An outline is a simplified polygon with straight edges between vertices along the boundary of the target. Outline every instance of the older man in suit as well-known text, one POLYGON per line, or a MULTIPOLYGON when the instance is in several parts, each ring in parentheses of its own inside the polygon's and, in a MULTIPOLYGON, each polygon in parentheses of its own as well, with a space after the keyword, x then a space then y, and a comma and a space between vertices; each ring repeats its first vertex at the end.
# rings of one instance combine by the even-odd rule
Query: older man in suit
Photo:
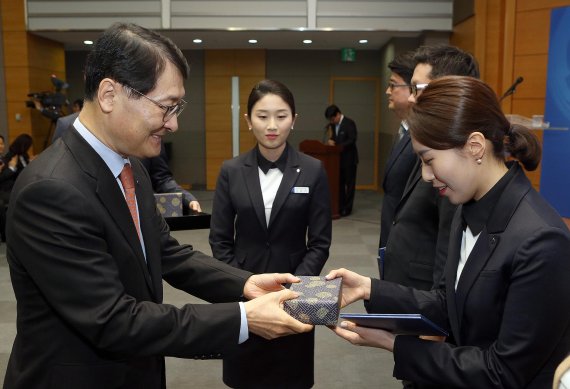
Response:
POLYGON ((157 210, 148 174, 136 157, 153 157, 159 154, 162 135, 178 130, 177 116, 184 107, 184 83, 189 67, 180 50, 167 38, 134 24, 115 24, 103 33, 88 57, 85 73, 85 106, 73 125, 54 146, 49 148, 24 170, 13 190, 7 228, 8 242, 7 257, 18 307, 17 332, 3 388, 165 388, 164 356, 205 358, 217 357, 246 340, 250 332, 269 338, 292 333, 307 332, 313 328, 291 318, 278 305, 296 294, 282 289, 281 283, 297 281, 292 275, 255 275, 229 266, 179 243, 170 236, 168 226, 157 210), (173 306, 163 304, 162 279, 174 286, 208 301, 222 304, 173 306), (242 298, 252 299, 244 303, 231 302, 242 298))

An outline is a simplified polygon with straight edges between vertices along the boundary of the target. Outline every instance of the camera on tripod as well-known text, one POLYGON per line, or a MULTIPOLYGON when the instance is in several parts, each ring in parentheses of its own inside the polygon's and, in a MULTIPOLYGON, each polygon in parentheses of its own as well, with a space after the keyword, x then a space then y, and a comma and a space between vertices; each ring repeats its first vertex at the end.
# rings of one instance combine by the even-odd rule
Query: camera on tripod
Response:
POLYGON ((43 115, 53 120, 55 120, 64 115, 63 111, 63 107, 69 104, 65 95, 61 91, 62 89, 66 89, 70 86, 65 81, 58 79, 55 75, 51 75, 51 81, 55 88, 55 92, 43 91, 45 92, 32 92, 27 95, 31 100, 26 101, 26 107, 33 108, 38 108, 43 115))

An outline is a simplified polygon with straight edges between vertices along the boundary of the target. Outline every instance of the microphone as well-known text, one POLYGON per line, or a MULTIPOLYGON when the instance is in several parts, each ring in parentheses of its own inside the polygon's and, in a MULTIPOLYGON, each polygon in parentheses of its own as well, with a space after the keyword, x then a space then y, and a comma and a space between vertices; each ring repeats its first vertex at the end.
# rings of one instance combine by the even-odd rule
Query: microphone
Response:
POLYGON ((516 91, 517 86, 524 81, 523 77, 521 76, 519 76, 514 82, 505 92, 501 97, 499 100, 499 102, 501 101, 508 96, 512 94, 516 91))

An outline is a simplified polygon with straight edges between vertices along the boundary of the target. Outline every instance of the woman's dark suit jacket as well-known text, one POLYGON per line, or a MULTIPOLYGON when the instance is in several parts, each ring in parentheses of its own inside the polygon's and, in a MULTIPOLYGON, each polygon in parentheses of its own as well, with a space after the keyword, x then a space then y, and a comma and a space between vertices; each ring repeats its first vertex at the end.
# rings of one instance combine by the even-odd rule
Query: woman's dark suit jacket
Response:
MULTIPOLYGON (((217 181, 211 222, 210 243, 214 257, 236 267, 256 273, 273 272, 288 272, 298 275, 319 275, 328 257, 331 240, 331 208, 327 177, 320 161, 296 151, 289 144, 286 168, 274 201, 268 227, 266 221, 258 169, 257 154, 255 149, 224 163, 217 181)), ((250 339, 239 347, 239 352, 234 355, 226 355, 224 359, 224 382, 233 387, 286 388, 307 388, 313 386, 314 342, 314 332, 267 341, 250 334, 250 339)))
POLYGON ((570 233, 560 217, 532 187, 519 165, 515 163, 511 168, 516 170, 514 176, 508 184, 468 258, 456 290, 455 283, 463 231, 461 209, 456 214, 452 224, 448 258, 444 275, 445 285, 432 291, 419 291, 389 282, 373 281, 371 299, 365 304, 369 312, 421 313, 449 329, 452 335, 449 343, 425 341, 413 336, 397 336, 394 348, 394 377, 421 383, 435 384, 440 387, 483 388, 551 388, 555 368, 567 355, 570 345, 570 233))

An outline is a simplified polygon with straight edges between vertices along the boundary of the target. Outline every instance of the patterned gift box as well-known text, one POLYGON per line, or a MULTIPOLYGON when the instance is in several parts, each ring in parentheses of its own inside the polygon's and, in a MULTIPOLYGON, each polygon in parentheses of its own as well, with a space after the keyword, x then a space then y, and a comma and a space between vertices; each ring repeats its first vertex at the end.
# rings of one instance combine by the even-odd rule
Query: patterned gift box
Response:
POLYGON ((284 310, 289 314, 301 322, 314 325, 336 325, 339 316, 342 279, 338 278, 330 281, 320 276, 297 276, 301 279, 300 283, 291 284, 291 290, 299 294, 298 298, 284 302, 284 310))
POLYGON ((156 203, 159 211, 163 217, 177 217, 183 215, 182 200, 182 193, 162 193, 160 194, 155 194, 156 203))

